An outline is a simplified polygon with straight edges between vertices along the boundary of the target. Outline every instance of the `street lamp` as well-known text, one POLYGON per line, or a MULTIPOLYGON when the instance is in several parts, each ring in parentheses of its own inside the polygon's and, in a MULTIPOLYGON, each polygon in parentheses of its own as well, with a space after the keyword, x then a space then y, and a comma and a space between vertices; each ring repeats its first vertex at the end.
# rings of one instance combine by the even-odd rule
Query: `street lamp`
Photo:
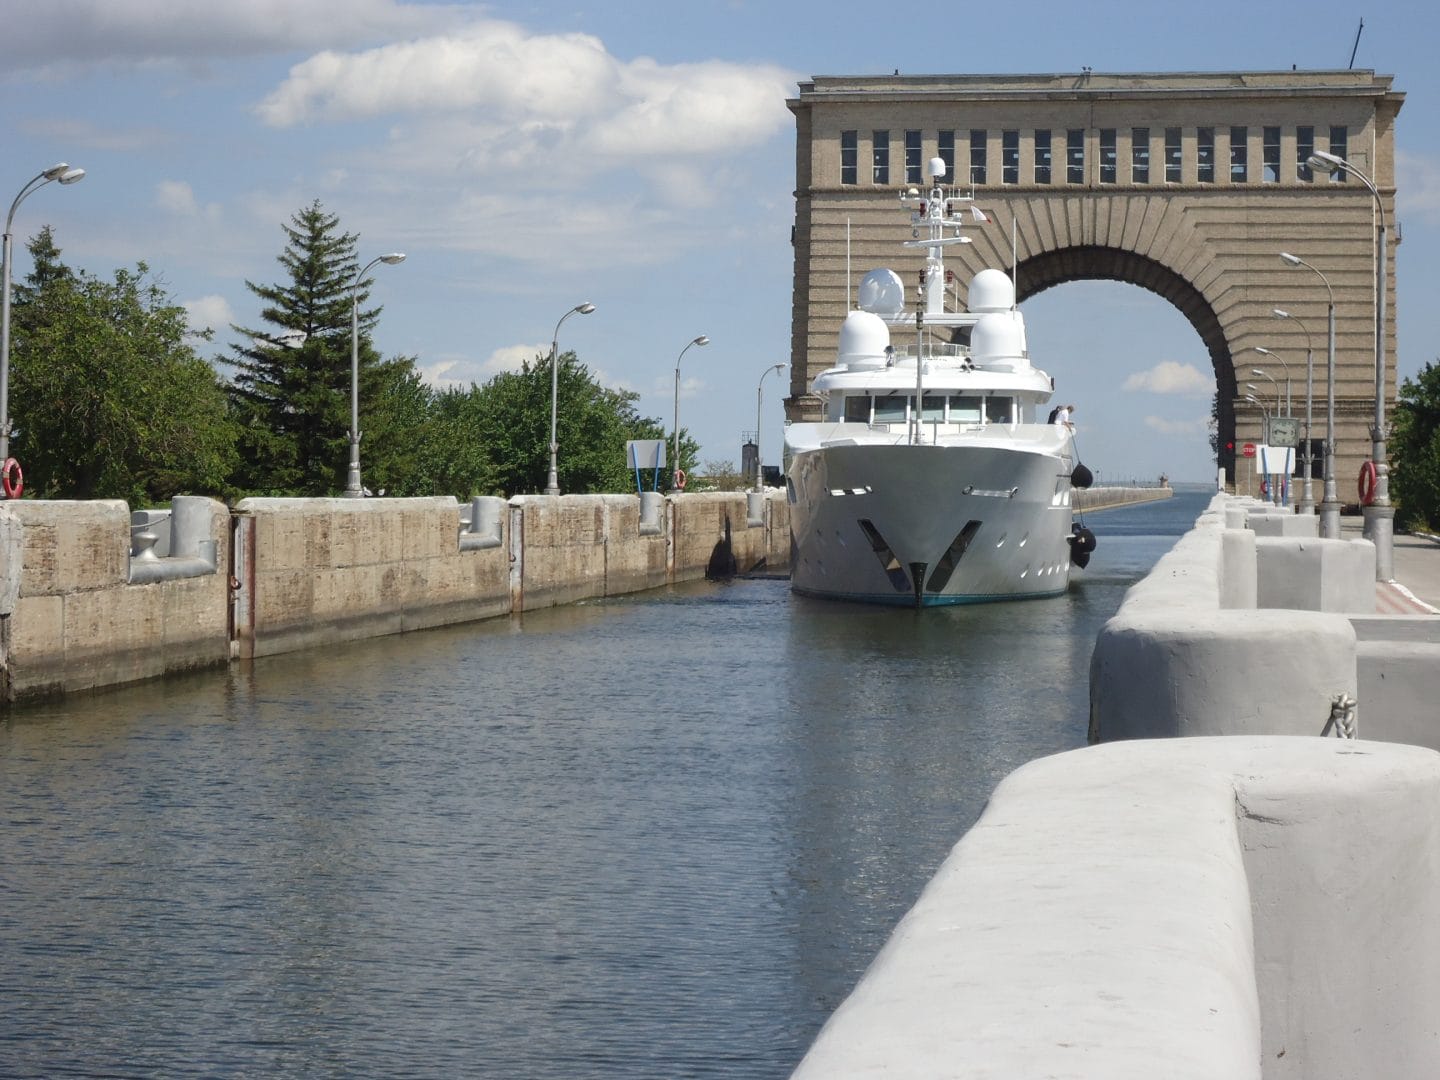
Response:
MULTIPOLYGON (((1244 399, 1258 407, 1262 413, 1263 421, 1262 443, 1268 448, 1270 431, 1270 414, 1268 408, 1256 395, 1259 391, 1254 385, 1246 383, 1245 388, 1256 393, 1247 394, 1244 399)), ((1278 505, 1278 499, 1274 490, 1271 490, 1271 500, 1278 505)), ((1271 474, 1267 473, 1267 478, 1271 474)))
POLYGON ((1335 430, 1335 311, 1333 291, 1325 275, 1310 263, 1292 254, 1282 252, 1279 257, 1289 266, 1306 268, 1318 275, 1327 289, 1327 318, 1328 334, 1327 357, 1327 414, 1326 441, 1324 449, 1324 483, 1322 501, 1320 505, 1319 534, 1322 538, 1340 538, 1340 505, 1336 489, 1334 470, 1335 430))
MULTIPOLYGON (((1271 350, 1260 346, 1253 346, 1253 351, 1272 358, 1280 363, 1285 372, 1285 390, 1284 405, 1285 415, 1289 416, 1291 409, 1291 384, 1288 369, 1288 364, 1277 354, 1271 350)), ((1277 415, 1279 412, 1279 406, 1277 397, 1277 415)))
POLYGON ((9 342, 10 335, 12 230, 14 215, 21 202, 32 192, 54 180, 66 186, 80 181, 86 174, 84 168, 73 168, 61 161, 36 176, 23 187, 11 205, 3 234, 3 245, 0 249, 0 279, 4 279, 0 291, 0 462, 8 462, 11 425, 8 408, 9 342))
POLYGON ((595 305, 589 302, 583 302, 566 312, 557 323, 552 337, 551 366, 552 381, 550 439, 549 446, 549 469, 545 494, 556 496, 560 494, 557 471, 557 410, 558 388, 558 335, 560 327, 566 319, 575 314, 588 315, 596 310, 595 305))
POLYGON ((766 376, 772 373, 778 373, 787 366, 782 362, 773 365, 764 371, 757 386, 757 417, 755 443, 755 467, 754 488, 756 492, 762 491, 761 423, 762 419, 763 385, 766 376))
POLYGON ((378 263, 393 265, 404 261, 406 256, 402 253, 392 253, 377 257, 369 262, 356 276, 351 286, 352 302, 351 424, 349 434, 349 463, 346 489, 343 496, 350 498, 362 498, 364 491, 361 482, 359 448, 361 435, 358 416, 358 290, 366 273, 378 263))
POLYGON ((677 360, 675 371, 673 452, 674 460, 672 466, 672 482, 676 488, 680 487, 682 474, 680 464, 678 410, 680 382, 680 362, 688 349, 694 346, 708 346, 710 339, 703 334, 696 337, 682 349, 677 360))
POLYGON ((1305 337, 1306 345, 1306 403, 1303 468, 1304 478, 1300 508, 1300 513, 1311 514, 1315 509, 1313 498, 1311 474, 1312 470, 1311 431, 1313 415, 1313 353, 1310 336, 1303 321, 1287 311, 1276 308, 1272 310, 1272 317, 1295 322, 1300 328, 1305 337))
MULTIPOLYGON (((1263 377, 1271 381, 1275 397, 1275 416, 1281 415, 1281 405, 1282 401, 1278 381, 1262 368, 1251 368, 1251 375, 1259 377, 1263 377)), ((1252 384, 1247 383, 1246 388, 1252 390, 1258 395, 1261 391, 1252 384)), ((1268 442, 1268 432, 1265 440, 1268 442)))
POLYGON ((1387 292, 1387 227, 1383 200, 1374 182, 1344 158, 1331 153, 1316 151, 1307 160, 1311 168, 1328 174, 1342 169, 1358 178, 1374 198, 1379 218, 1376 259, 1375 400, 1372 440, 1372 459, 1376 475, 1373 501, 1362 508, 1364 519, 1363 535, 1374 543, 1376 550, 1376 581, 1393 580, 1393 528, 1394 508, 1389 499, 1384 414, 1386 351, 1385 344, 1387 292))

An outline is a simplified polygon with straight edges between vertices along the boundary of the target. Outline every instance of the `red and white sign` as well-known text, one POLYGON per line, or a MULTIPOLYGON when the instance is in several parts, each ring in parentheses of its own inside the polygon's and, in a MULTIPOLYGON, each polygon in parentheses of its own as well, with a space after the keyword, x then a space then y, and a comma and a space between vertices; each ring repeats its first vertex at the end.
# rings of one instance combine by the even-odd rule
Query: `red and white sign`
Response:
POLYGON ((1242 447, 1242 453, 1244 457, 1249 458, 1255 457, 1257 448, 1256 449, 1256 444, 1247 442, 1242 447))

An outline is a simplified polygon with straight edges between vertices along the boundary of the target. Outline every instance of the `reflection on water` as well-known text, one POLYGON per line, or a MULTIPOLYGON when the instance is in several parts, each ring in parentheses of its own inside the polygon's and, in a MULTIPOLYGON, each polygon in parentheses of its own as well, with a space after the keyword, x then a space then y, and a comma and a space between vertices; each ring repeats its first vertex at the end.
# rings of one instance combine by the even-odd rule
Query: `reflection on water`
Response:
POLYGON ((0 726, 1 1073, 18 1076, 223 1074, 550 1077, 785 1077, 1002 776, 1032 757, 1084 745, 1089 657, 1095 634, 1133 583, 1194 519, 1204 495, 1089 516, 1101 548, 1065 598, 910 613, 794 598, 782 580, 694 586, 306 654, 24 710, 0 726))

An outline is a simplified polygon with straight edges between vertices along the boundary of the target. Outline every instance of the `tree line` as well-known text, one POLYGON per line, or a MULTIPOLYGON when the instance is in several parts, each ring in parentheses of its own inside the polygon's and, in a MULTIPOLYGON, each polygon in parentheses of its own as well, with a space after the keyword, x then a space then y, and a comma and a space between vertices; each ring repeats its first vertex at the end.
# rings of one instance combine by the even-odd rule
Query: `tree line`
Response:
MULTIPOLYGON (((209 494, 232 502, 247 495, 322 496, 342 493, 348 472, 353 294, 357 312, 362 475, 366 489, 391 495, 510 495, 542 491, 547 481, 551 383, 548 353, 469 388, 432 388, 421 379, 415 357, 382 358, 370 342, 382 308, 367 306, 370 278, 358 282, 357 238, 317 201, 294 214, 284 227, 283 281, 245 285, 261 301, 260 328, 230 327, 237 340, 226 353, 207 360, 199 350, 214 334, 191 332, 185 312, 143 261, 106 279, 67 267, 48 225, 28 245, 34 268, 13 290, 10 375, 11 453, 23 466, 27 494, 42 498, 117 498, 153 506, 179 494, 209 494)), ((573 351, 557 357, 558 478, 562 492, 572 493, 633 491, 635 480, 623 457, 627 439, 665 439, 664 423, 637 413, 638 394, 602 387, 573 351)), ((692 470, 699 446, 681 431, 681 467, 692 470)))

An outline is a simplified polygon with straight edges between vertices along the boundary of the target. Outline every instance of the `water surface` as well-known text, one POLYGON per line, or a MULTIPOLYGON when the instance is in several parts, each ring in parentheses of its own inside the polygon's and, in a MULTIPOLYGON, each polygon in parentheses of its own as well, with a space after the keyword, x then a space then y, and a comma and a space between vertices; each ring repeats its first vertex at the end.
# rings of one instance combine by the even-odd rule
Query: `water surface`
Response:
POLYGON ((0 1075, 185 1076, 785 1077, 1002 777, 1027 759, 1084 745, 1089 658, 1095 635, 1125 591, 1204 509, 1199 491, 1163 503, 1087 515, 1100 549, 1064 598, 912 612, 797 598, 778 579, 696 585, 298 655, 16 711, 0 727, 0 1075))

